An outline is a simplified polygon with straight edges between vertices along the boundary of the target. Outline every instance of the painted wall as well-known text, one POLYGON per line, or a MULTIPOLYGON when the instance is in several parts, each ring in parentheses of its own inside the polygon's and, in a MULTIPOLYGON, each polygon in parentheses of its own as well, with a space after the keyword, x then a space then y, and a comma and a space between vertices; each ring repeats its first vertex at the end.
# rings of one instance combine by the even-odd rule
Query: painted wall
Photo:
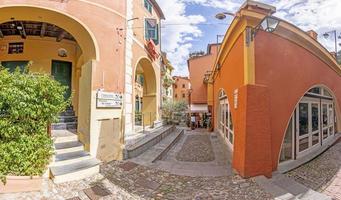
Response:
MULTIPOLYGON (((126 1, 101 0, 87 1, 72 1, 62 2, 58 1, 22 0, 0 1, 0 23, 10 21, 12 17, 18 20, 39 21, 54 24, 64 29, 74 36, 82 51, 76 66, 81 69, 74 73, 80 76, 79 93, 79 109, 82 111, 78 113, 79 123, 78 130, 81 140, 92 155, 100 157, 101 153, 100 150, 101 138, 109 138, 117 129, 113 130, 107 127, 102 128, 102 120, 122 118, 122 109, 96 109, 96 93, 97 89, 103 89, 106 91, 123 93, 125 86, 125 42, 124 42, 126 27, 126 1)), ((122 148, 120 139, 104 145, 113 145, 117 151, 113 154, 118 155, 122 148)), ((121 135, 123 130, 118 127, 121 135)), ((112 160, 115 156, 110 157, 112 160)), ((120 155, 115 158, 119 159, 120 155)))
MULTIPOLYGON (((271 122, 271 138, 272 164, 273 170, 277 169, 280 151, 281 146, 289 120, 297 104, 301 98, 309 89, 315 85, 322 84, 331 89, 336 97, 336 103, 337 113, 340 113, 339 109, 341 101, 341 77, 332 69, 318 57, 312 54, 309 50, 302 47, 297 44, 277 35, 261 32, 257 36, 255 44, 256 72, 256 83, 266 87, 266 94, 269 98, 270 102, 268 106, 270 110, 269 118, 271 122)), ((340 123, 340 115, 338 115, 338 123, 340 123)))
POLYGON ((220 46, 216 45, 209 45, 209 51, 206 55, 189 59, 188 62, 189 76, 191 84, 193 91, 191 94, 191 103, 189 104, 207 104, 208 99, 207 92, 207 86, 208 85, 203 82, 204 78, 204 76, 207 72, 211 70, 217 57, 218 47, 220 46))
MULTIPOLYGON (((154 117, 155 121, 160 119, 159 110, 161 103, 161 96, 160 59, 161 57, 155 60, 151 59, 147 50, 145 47, 146 42, 145 37, 145 18, 153 18, 157 20, 160 26, 160 18, 157 14, 154 9, 151 15, 144 6, 144 1, 140 0, 127 0, 127 19, 134 19, 128 22, 129 31, 127 29, 126 52, 125 90, 125 109, 124 113, 125 117, 125 137, 130 137, 135 135, 134 129, 134 125, 135 111, 134 113, 135 105, 135 99, 134 88, 136 69, 141 59, 148 60, 151 65, 153 69, 153 73, 149 73, 149 79, 155 79, 155 95, 149 99, 150 95, 142 101, 147 102, 146 106, 147 105, 151 105, 145 108, 145 112, 155 112, 155 106, 156 108, 156 114, 154 117)), ((156 45, 156 51, 161 55, 160 45, 156 45)))
POLYGON ((68 40, 63 40, 57 43, 55 38, 47 38, 49 37, 42 38, 34 36, 28 36, 27 39, 23 39, 19 36, 8 36, 0 40, 0 46, 7 48, 0 50, 0 61, 32 61, 33 63, 30 69, 31 72, 37 72, 51 75, 51 68, 53 60, 60 61, 66 61, 72 63, 72 86, 73 95, 72 104, 78 112, 78 82, 79 74, 77 74, 78 58, 81 53, 80 48, 76 42, 68 40), (8 54, 8 44, 14 42, 24 42, 24 52, 21 54, 8 54), (68 57, 58 57, 58 49, 65 48, 68 53, 68 57))

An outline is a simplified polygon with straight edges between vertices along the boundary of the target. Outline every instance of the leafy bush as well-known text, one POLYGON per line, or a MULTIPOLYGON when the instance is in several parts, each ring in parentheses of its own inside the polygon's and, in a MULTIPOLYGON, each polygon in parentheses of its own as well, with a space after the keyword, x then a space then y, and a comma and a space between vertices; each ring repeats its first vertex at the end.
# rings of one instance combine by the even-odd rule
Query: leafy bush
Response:
POLYGON ((65 110, 68 105, 69 100, 65 100, 63 94, 67 91, 65 87, 47 75, 28 73, 28 67, 22 72, 18 69, 13 73, 8 72, 7 70, 0 66, 0 159, 0 178, 4 183, 6 175, 30 176, 41 175, 44 171, 49 162, 51 156, 53 152, 52 146, 52 142, 47 133, 48 124, 57 121, 59 113, 65 110))
POLYGON ((179 121, 184 118, 185 114, 186 116, 186 111, 188 110, 188 106, 186 102, 184 101, 167 101, 163 103, 162 110, 162 118, 168 122, 166 123, 171 123, 175 120, 179 121))

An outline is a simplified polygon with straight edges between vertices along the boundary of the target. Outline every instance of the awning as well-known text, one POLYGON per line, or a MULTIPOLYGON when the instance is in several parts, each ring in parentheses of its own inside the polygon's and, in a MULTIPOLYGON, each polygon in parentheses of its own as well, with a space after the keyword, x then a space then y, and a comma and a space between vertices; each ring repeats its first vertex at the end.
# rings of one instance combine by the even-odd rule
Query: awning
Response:
POLYGON ((194 113, 208 113, 208 108, 207 104, 192 104, 191 107, 191 112, 194 113))

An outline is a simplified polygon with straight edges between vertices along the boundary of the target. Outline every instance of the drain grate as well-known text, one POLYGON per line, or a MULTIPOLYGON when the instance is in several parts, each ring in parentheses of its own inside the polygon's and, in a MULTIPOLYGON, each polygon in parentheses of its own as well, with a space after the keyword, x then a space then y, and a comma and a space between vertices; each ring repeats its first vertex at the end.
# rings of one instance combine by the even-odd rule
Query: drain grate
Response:
POLYGON ((125 171, 129 171, 133 169, 139 165, 137 164, 129 161, 125 163, 120 165, 118 166, 125 171))
POLYGON ((111 193, 110 191, 97 185, 96 186, 83 190, 85 194, 90 198, 88 199, 94 200, 98 200, 102 197, 110 195, 111 193))

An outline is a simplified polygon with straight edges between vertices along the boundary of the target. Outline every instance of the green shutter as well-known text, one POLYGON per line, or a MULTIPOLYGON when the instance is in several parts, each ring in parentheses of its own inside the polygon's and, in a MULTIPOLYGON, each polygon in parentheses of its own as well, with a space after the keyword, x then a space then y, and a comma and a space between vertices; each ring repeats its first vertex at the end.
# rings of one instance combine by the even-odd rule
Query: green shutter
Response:
POLYGON ((145 22, 145 39, 148 40, 149 39, 148 34, 148 23, 146 19, 145 22))
POLYGON ((156 45, 160 44, 159 43, 159 27, 158 23, 155 27, 156 31, 155 29, 156 36, 156 39, 154 39, 155 46, 156 45))

